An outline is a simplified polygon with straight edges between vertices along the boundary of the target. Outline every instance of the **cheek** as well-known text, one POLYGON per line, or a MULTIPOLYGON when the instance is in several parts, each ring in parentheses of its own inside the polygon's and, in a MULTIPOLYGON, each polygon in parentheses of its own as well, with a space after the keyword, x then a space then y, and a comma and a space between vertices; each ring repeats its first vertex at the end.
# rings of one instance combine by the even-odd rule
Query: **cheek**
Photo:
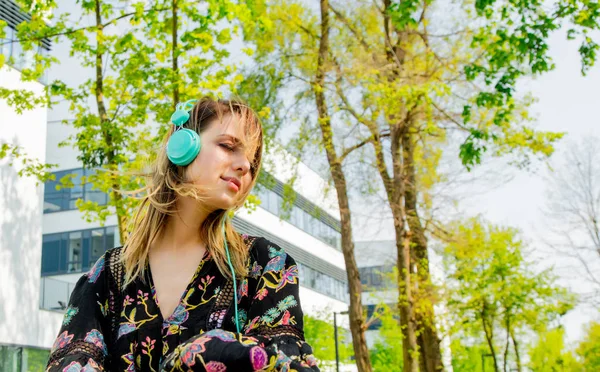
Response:
POLYGON ((245 188, 244 192, 248 191, 249 188, 251 183, 252 183, 252 177, 249 173, 243 177, 242 180, 244 186, 245 184, 245 188))

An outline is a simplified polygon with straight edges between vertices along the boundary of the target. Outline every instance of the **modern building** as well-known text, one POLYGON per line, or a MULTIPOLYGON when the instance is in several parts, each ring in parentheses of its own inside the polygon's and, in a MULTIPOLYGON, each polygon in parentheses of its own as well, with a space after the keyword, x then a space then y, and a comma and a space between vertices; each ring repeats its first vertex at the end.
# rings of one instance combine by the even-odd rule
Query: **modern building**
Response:
MULTIPOLYGON (((106 203, 107 195, 86 185, 78 184, 77 180, 93 171, 81 168, 75 149, 57 145, 73 132, 61 123, 70 116, 67 105, 58 105, 51 110, 37 109, 19 114, 4 101, 0 101, 0 143, 18 144, 28 156, 44 163, 59 164, 54 171, 56 180, 37 185, 35 178, 18 176, 19 163, 10 164, 8 159, 0 160, 0 294, 0 371, 37 371, 46 360, 50 348, 58 332, 69 296, 78 278, 108 249, 120 245, 115 217, 109 217, 104 225, 86 222, 74 203, 80 199, 106 203), (57 181, 67 174, 74 174, 75 187, 56 189, 57 181)), ((296 169, 293 206, 286 212, 283 208, 284 186, 292 177, 289 155, 280 150, 265 155, 267 159, 265 169, 273 181, 254 190, 263 203, 253 211, 243 209, 234 217, 234 224, 241 233, 265 236, 285 249, 298 262, 301 280, 300 298, 306 314, 316 314, 324 309, 340 312, 348 308, 347 282, 343 256, 340 249, 340 222, 334 190, 328 193, 325 181, 301 162, 296 169)), ((86 72, 70 58, 64 45, 51 46, 45 39, 39 53, 51 53, 62 62, 50 71, 47 79, 73 81, 85 78, 86 72)), ((20 79, 20 67, 26 62, 17 58, 0 70, 0 86, 6 88, 25 88, 41 94, 45 81, 25 84, 20 79)), ((7 21, 7 38, 11 39, 17 25, 29 17, 11 0, 0 0, 0 19, 7 21)), ((7 57, 21 55, 18 43, 0 44, 0 51, 7 57)))

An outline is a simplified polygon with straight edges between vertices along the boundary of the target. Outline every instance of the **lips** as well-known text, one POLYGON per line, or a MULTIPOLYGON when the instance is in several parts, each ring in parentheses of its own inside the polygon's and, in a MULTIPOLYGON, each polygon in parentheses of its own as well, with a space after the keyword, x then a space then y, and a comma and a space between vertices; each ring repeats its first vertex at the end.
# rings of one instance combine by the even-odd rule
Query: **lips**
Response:
POLYGON ((239 190, 241 187, 241 183, 237 178, 233 177, 222 177, 222 179, 228 182, 231 182, 237 186, 239 190))

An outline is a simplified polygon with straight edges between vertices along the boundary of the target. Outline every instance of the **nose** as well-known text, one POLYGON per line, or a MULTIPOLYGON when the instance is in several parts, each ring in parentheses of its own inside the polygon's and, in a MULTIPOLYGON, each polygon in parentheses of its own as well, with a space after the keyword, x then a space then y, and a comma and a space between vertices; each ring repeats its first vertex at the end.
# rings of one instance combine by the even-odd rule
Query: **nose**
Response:
POLYGON ((240 172, 242 177, 246 175, 249 172, 250 168, 250 163, 245 154, 241 153, 235 158, 233 165, 234 169, 238 172, 240 172))

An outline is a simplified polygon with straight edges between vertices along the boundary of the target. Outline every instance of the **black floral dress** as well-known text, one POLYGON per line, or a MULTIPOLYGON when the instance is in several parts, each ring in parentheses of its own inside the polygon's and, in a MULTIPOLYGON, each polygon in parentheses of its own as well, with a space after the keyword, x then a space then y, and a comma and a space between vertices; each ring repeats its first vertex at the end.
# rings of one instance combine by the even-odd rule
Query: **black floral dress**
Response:
POLYGON ((319 371, 310 346, 304 342, 303 317, 298 294, 298 269, 293 259, 279 247, 264 238, 244 237, 249 250, 248 277, 237 281, 239 325, 244 327, 237 333, 234 321, 234 308, 233 283, 220 273, 215 262, 207 254, 201 262, 172 315, 164 320, 157 303, 151 272, 147 266, 145 281, 139 278, 122 290, 120 286, 123 268, 119 260, 122 247, 111 249, 78 282, 71 296, 59 334, 52 348, 47 371, 294 371, 319 371))

